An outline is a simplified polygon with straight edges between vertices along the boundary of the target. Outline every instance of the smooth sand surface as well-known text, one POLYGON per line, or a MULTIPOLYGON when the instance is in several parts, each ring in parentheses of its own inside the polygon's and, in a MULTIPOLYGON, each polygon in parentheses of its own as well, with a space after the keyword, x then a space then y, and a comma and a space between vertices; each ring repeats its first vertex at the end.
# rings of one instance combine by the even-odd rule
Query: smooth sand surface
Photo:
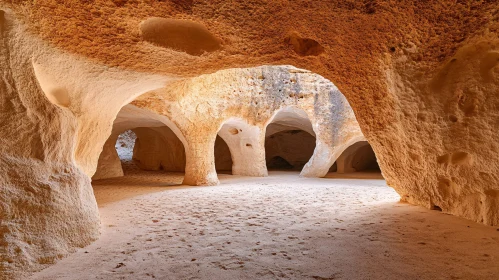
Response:
POLYGON ((220 175, 221 186, 197 187, 180 186, 182 174, 155 172, 137 172, 121 178, 95 181, 94 188, 102 219, 102 234, 99 240, 35 275, 33 279, 302 279, 499 279, 499 230, 439 212, 398 202, 399 197, 378 174, 357 174, 361 179, 333 174, 323 179, 300 178, 295 172, 271 172, 268 178, 260 178, 220 175))

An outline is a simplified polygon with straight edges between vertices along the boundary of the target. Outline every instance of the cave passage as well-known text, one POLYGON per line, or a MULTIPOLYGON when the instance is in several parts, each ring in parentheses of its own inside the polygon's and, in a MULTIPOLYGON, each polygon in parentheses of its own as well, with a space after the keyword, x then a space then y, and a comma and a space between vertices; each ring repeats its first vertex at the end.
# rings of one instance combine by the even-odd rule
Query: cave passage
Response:
POLYGON ((349 177, 353 178, 357 177, 361 178, 368 173, 372 175, 376 175, 377 174, 381 175, 381 171, 377 161, 377 159, 373 149, 367 141, 360 141, 353 144, 343 151, 329 170, 330 173, 333 173, 333 176, 337 176, 340 174, 348 174, 349 177))
POLYGON ((127 130, 119 135, 117 139, 115 144, 115 148, 119 157, 124 174, 126 174, 132 170, 136 169, 139 167, 133 159, 133 154, 135 145, 137 138, 137 136, 133 130, 127 130))
POLYGON ((310 119, 305 111, 292 107, 288 107, 277 112, 266 128, 265 143, 265 158, 268 171, 269 170, 300 171, 310 159, 313 155, 316 144, 316 139, 310 119))
POLYGON ((268 170, 287 170, 300 171, 309 160, 313 154, 316 143, 316 138, 307 132, 299 129, 295 129, 293 130, 289 130, 281 131, 266 137, 265 143, 266 161, 268 170))
POLYGON ((353 156, 351 164, 352 169, 353 169, 357 172, 363 171, 366 172, 381 172, 380 168, 378 164, 376 156, 371 146, 366 142, 363 146, 359 147, 353 156))
POLYGON ((94 180, 118 177, 134 174, 142 170, 147 171, 159 171, 185 173, 186 159, 184 145, 168 126, 162 125, 151 127, 135 127, 130 123, 125 125, 119 124, 127 129, 115 129, 119 132, 113 132, 104 146, 100 155, 96 172, 92 178, 94 180))
POLYGON ((133 159, 142 170, 163 170, 169 172, 185 172, 186 156, 184 146, 178 137, 173 133, 171 129, 166 126, 159 127, 150 127, 152 128, 140 127, 133 130, 137 134, 137 138, 133 152, 133 159))
POLYGON ((218 135, 217 136, 215 141, 214 150, 215 162, 215 166, 217 173, 224 174, 232 174, 232 167, 233 163, 231 153, 229 148, 226 142, 218 135))

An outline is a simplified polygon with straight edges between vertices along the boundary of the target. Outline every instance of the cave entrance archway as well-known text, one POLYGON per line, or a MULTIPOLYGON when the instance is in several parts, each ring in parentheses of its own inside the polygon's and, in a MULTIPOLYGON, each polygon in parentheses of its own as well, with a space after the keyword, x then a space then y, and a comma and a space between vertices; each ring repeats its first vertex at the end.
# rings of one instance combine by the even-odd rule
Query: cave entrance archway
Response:
POLYGON ((316 140, 311 121, 303 110, 292 107, 281 110, 277 112, 269 123, 266 128, 265 141, 265 158, 268 170, 295 171, 300 171, 310 159, 313 155, 316 144, 316 140))
POLYGON ((353 144, 343 151, 336 161, 330 169, 329 172, 334 172, 338 174, 348 174, 351 176, 359 175, 359 177, 361 173, 372 173, 373 175, 377 174, 381 175, 381 171, 374 151, 370 145, 367 141, 360 141, 353 144))
POLYGON ((151 170, 155 171, 162 170, 169 172, 185 172, 186 158, 184 146, 180 140, 168 126, 161 126, 159 127, 140 127, 133 129, 137 136, 137 137, 133 151, 133 160, 141 170, 151 170))
POLYGON ((137 164, 133 160, 133 153, 135 145, 137 138, 137 136, 133 130, 126 130, 118 136, 115 144, 115 148, 119 157, 124 175, 128 170, 132 170, 138 168, 137 164))
POLYGON ((92 178, 94 179, 103 179, 124 176, 140 170, 154 171, 179 172, 185 172, 186 160, 186 156, 184 143, 179 136, 179 132, 171 122, 165 118, 159 119, 154 115, 148 116, 147 112, 132 105, 127 105, 122 108, 114 122, 112 133, 106 142, 100 155, 96 172, 92 178))
POLYGON ((224 139, 217 134, 214 146, 215 166, 217 173, 224 174, 232 174, 232 168, 233 164, 232 155, 228 145, 224 139))

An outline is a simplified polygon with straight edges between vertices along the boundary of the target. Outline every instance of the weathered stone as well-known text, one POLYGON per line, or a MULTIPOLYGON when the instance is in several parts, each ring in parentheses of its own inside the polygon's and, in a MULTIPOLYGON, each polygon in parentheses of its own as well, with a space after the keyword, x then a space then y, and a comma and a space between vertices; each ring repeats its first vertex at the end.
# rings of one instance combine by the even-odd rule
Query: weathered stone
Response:
POLYGON ((102 149, 112 153, 113 138, 124 131, 141 127, 168 127, 183 145, 186 159, 184 184, 217 185, 214 149, 217 134, 226 142, 232 155, 232 174, 266 176, 264 145, 266 130, 274 120, 278 129, 286 119, 317 138, 314 154, 302 171, 302 176, 321 177, 345 149, 356 142, 367 139, 374 150, 386 181, 407 201, 490 225, 499 225, 499 178, 497 174, 499 143, 496 131, 499 126, 497 93, 499 89, 497 1, 491 1, 380 1, 367 5, 361 1, 289 1, 284 6, 268 0, 260 3, 199 1, 184 5, 163 1, 136 2, 95 1, 0 1, 0 134, 0 280, 21 278, 96 238, 99 231, 99 218, 89 179, 96 173, 102 149), (163 34, 191 28, 192 38, 167 37, 163 34), (301 126, 304 113, 310 121, 311 127, 301 126), (146 21, 159 14, 170 17, 160 20, 146 21), (291 64, 300 68, 262 66, 291 64))

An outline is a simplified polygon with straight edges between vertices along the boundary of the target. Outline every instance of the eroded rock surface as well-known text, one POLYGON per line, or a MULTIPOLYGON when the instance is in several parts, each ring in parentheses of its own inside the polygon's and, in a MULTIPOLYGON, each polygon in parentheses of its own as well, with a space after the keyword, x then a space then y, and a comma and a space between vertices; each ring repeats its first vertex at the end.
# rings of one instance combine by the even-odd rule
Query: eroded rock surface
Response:
POLYGON ((147 127, 168 126, 186 149, 186 184, 217 184, 213 148, 217 133, 226 141, 233 156, 233 174, 265 176, 264 133, 276 112, 293 108, 307 112, 317 139, 314 154, 301 173, 308 176, 322 177, 352 136, 331 124, 354 118, 341 113, 353 110, 363 133, 373 148, 387 182, 407 201, 491 225, 499 225, 499 143, 496 131, 499 126, 497 93, 499 82, 498 2, 494 1, 290 1, 285 4, 269 0, 256 3, 243 1, 150 1, 0 1, 0 71, 3 77, 0 81, 0 183, 0 276, 6 279, 19 278, 90 242, 98 236, 99 218, 89 179, 96 171, 101 152, 110 136, 147 123, 147 127), (261 65, 291 65, 318 73, 338 86, 343 94, 329 94, 332 85, 317 83, 318 76, 296 68, 247 68, 261 65), (164 34, 195 26, 192 37, 164 41, 164 34), (120 119, 116 116, 132 101, 133 119, 120 119), (149 28, 147 19, 162 17, 149 28), (248 165, 240 160, 248 157, 255 159, 248 165))
POLYGON ((346 99, 331 82, 316 74, 289 66, 276 67, 263 66, 254 68, 221 70, 215 73, 175 82, 168 86, 145 94, 133 101, 131 105, 170 120, 172 129, 178 130, 178 136, 185 139, 186 163, 186 172, 184 183, 194 185, 217 184, 213 149, 217 133, 226 142, 232 155, 233 164, 232 173, 237 175, 258 176, 266 176, 267 172, 265 161, 265 139, 267 126, 274 133, 283 130, 301 129, 317 137, 317 142, 313 156, 302 171, 302 176, 311 177, 321 177, 325 175, 338 156, 351 144, 364 139, 353 112, 346 99))
POLYGON ((173 50, 185 52, 191 55, 200 55, 206 52, 212 52, 220 49, 220 40, 215 37, 201 24, 193 21, 159 18, 150 18, 141 23, 140 27, 142 38, 146 41, 156 44, 163 47, 173 49, 173 50))
MULTIPOLYGON (((218 183, 216 169, 228 171, 235 175, 258 176, 267 176, 266 155, 266 139, 280 132, 299 130, 309 135, 313 142, 308 148, 308 156, 298 156, 293 163, 299 171, 306 164, 302 172, 303 177, 323 177, 340 154, 352 144, 365 138, 346 99, 331 82, 316 74, 289 66, 264 66, 255 68, 223 70, 215 73, 174 82, 163 88, 144 94, 122 109, 114 122, 112 137, 105 143, 114 142, 119 133, 132 128, 138 137, 134 150, 134 158, 142 169, 149 170, 186 171, 184 183, 194 185, 213 185, 218 183)), ((99 164, 104 167, 103 160, 109 152, 105 152, 101 157, 99 164)), ((118 161, 117 157, 113 157, 109 160, 118 161)), ((269 154, 273 153, 270 146, 269 154)), ((283 156, 290 160, 290 156, 283 156)))

